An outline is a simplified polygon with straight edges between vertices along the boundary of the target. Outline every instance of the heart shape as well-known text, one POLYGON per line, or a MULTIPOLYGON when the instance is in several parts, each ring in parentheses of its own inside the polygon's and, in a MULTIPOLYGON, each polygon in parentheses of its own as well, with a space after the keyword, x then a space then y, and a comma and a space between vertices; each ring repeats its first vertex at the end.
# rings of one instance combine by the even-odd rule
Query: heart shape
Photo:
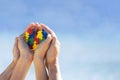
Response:
POLYGON ((40 43, 41 43, 47 38, 48 32, 43 29, 37 29, 39 30, 32 29, 28 29, 24 34, 25 40, 31 50, 32 49, 34 52, 40 43))

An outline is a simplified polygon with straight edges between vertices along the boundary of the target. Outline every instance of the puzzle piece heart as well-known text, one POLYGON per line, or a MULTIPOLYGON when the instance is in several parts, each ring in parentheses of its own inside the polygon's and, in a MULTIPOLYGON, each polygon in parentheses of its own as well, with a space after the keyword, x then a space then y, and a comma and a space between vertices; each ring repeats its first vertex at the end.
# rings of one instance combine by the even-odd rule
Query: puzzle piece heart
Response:
POLYGON ((24 34, 25 40, 29 47, 31 49, 35 51, 39 44, 43 42, 47 37, 48 34, 47 31, 43 30, 45 29, 38 30, 32 29, 28 29, 24 34))

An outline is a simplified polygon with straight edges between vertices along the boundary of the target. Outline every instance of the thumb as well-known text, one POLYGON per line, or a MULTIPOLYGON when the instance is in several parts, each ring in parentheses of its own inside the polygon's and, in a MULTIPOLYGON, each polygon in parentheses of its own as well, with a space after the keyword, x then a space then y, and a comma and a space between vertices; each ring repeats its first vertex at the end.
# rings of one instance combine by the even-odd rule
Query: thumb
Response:
POLYGON ((13 53, 17 51, 19 51, 18 46, 18 37, 16 37, 13 49, 13 53))
POLYGON ((42 52, 40 51, 45 52, 47 50, 51 42, 52 38, 50 34, 48 34, 47 39, 38 46, 35 52, 39 52, 37 51, 42 52))
POLYGON ((16 37, 14 45, 14 48, 17 48, 18 46, 18 37, 16 37))
POLYGON ((23 34, 19 36, 18 39, 18 48, 21 49, 29 48, 24 39, 24 34, 23 34))

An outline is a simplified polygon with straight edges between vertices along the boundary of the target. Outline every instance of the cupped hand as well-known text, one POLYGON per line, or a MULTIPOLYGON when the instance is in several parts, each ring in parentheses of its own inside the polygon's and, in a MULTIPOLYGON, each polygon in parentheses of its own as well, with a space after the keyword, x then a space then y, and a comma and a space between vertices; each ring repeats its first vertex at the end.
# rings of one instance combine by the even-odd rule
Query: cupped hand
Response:
MULTIPOLYGON (((20 53, 20 57, 27 59, 31 59, 32 61, 33 57, 33 52, 29 47, 25 41, 24 34, 24 33, 18 37, 18 46, 20 53)), ((25 31, 26 31, 31 28, 34 28, 35 26, 34 22, 33 24, 32 22, 27 28, 25 31)))
POLYGON ((14 61, 18 61, 18 60, 20 56, 20 52, 18 48, 18 37, 16 37, 14 45, 13 52, 14 61))
POLYGON ((19 36, 18 39, 18 47, 20 52, 20 56, 21 58, 30 59, 32 60, 33 56, 33 52, 28 46, 24 39, 24 34, 23 34, 19 36))
MULTIPOLYGON (((47 39, 38 45, 38 46, 35 51, 34 58, 36 58, 37 57, 42 59, 43 61, 45 57, 45 56, 51 42, 52 38, 50 34, 48 34, 47 39)), ((36 27, 37 29, 41 29, 41 26, 37 23, 36 22, 36 27)))
POLYGON ((56 36, 56 35, 50 28, 43 24, 41 24, 42 28, 43 28, 50 33, 52 37, 52 41, 46 55, 46 59, 48 64, 52 63, 58 60, 60 49, 60 43, 56 36))

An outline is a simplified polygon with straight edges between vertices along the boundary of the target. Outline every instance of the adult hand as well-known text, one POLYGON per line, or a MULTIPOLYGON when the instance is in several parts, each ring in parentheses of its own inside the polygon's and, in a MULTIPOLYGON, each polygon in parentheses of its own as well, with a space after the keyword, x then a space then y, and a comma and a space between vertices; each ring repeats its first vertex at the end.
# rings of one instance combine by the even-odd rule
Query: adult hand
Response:
MULTIPOLYGON (((24 37, 24 33, 18 37, 18 46, 20 53, 20 57, 23 58, 32 60, 33 58, 33 52, 29 47, 25 41, 24 37)), ((29 28, 34 28, 35 26, 35 24, 33 23, 31 23, 26 30, 31 29, 29 28)))
POLYGON ((51 62, 56 62, 58 59, 59 54, 60 50, 60 43, 56 36, 56 35, 50 28, 43 24, 41 24, 42 28, 43 28, 47 31, 49 32, 47 33, 50 33, 52 37, 52 41, 46 55, 46 59, 48 64, 53 63, 51 62))
MULTIPOLYGON (((24 80, 27 74, 33 59, 33 52, 28 46, 24 39, 24 33, 18 37, 18 48, 20 53, 20 57, 19 60, 18 60, 13 72, 11 76, 10 80, 24 80)), ((27 29, 34 27, 34 24, 30 24, 27 29)), ((14 51, 14 53, 18 51, 16 49, 12 50, 14 51)))
MULTIPOLYGON (((35 51, 34 56, 34 61, 33 59, 34 63, 35 70, 36 76, 36 80, 48 80, 48 77, 46 69, 46 65, 44 64, 45 56, 51 42, 52 38, 50 34, 48 34, 47 39, 38 45, 38 46, 35 51)), ((36 25, 36 29, 38 30, 39 29, 43 29, 41 27, 37 22, 36 25)))
POLYGON ((60 43, 55 34, 50 28, 43 24, 41 24, 42 28, 43 28, 50 33, 52 37, 52 41, 46 55, 46 65, 48 69, 49 76, 49 80, 62 80, 60 71, 58 59, 59 55, 60 47, 60 43))
MULTIPOLYGON (((35 52, 34 56, 37 57, 42 58, 40 59, 44 60, 46 53, 49 47, 50 43, 52 39, 51 35, 48 33, 47 39, 43 42, 39 44, 39 45, 35 51, 35 52)), ((41 27, 37 22, 36 27, 37 28, 39 28, 40 30, 41 27)))
POLYGON ((20 56, 20 52, 18 48, 18 37, 16 37, 13 49, 13 55, 14 59, 13 59, 15 62, 18 61, 18 60, 20 56))

